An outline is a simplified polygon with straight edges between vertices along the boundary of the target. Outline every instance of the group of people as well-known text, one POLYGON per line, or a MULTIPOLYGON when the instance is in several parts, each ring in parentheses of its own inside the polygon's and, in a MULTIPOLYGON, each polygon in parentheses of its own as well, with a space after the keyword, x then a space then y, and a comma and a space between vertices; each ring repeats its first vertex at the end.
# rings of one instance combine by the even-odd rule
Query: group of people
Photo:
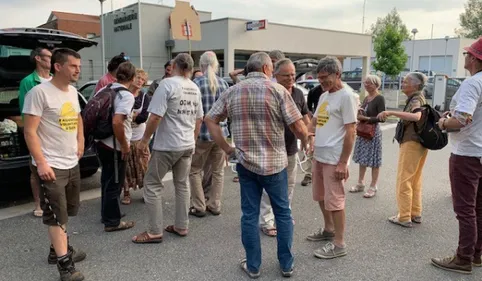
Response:
MULTIPOLYGON (((325 224, 306 238, 311 241, 323 241, 321 247, 313 252, 316 257, 328 260, 348 254, 345 239, 345 188, 351 158, 360 165, 358 183, 348 190, 353 193, 365 191, 365 175, 367 168, 372 168, 372 180, 363 196, 368 199, 376 195, 379 170, 382 164, 382 135, 379 123, 394 115, 401 119, 396 138, 400 144, 397 184, 398 214, 389 218, 390 222, 405 227, 412 227, 412 223, 422 223, 422 171, 428 150, 421 145, 414 123, 421 122, 426 101, 421 91, 427 79, 422 73, 409 73, 403 81, 402 90, 408 97, 404 111, 386 111, 384 98, 378 90, 382 81, 376 76, 368 76, 363 83, 368 94, 360 104, 359 96, 341 82, 342 65, 337 58, 328 56, 319 61, 315 72, 320 85, 311 90, 307 102, 295 84, 296 68, 280 51, 253 53, 243 71, 247 78, 230 87, 218 75, 219 65, 215 52, 209 51, 201 55, 197 71, 190 55, 181 53, 165 65, 165 77, 154 82, 146 94, 141 90, 149 77, 144 70, 138 69, 121 54, 110 61, 107 74, 99 80, 95 96, 111 90, 115 92, 112 126, 113 136, 96 141, 97 152, 102 165, 101 183, 102 193, 101 216, 106 233, 134 228, 134 221, 122 221, 120 203, 131 203, 130 189, 142 188, 148 221, 146 230, 132 237, 132 243, 162 243, 164 231, 183 237, 189 233, 189 216, 203 217, 208 212, 215 216, 221 213, 226 155, 237 160, 236 169, 240 185, 241 212, 241 235, 246 254, 239 265, 250 278, 260 277, 261 257, 260 232, 277 238, 281 274, 285 277, 292 277, 294 258, 292 250, 293 232, 292 201, 297 171, 298 141, 312 160, 311 173, 302 181, 305 186, 312 180, 313 199, 319 205, 325 224), (162 201, 163 177, 172 170, 175 193, 175 222, 164 228, 162 201), (368 124, 374 129, 371 137, 357 136, 357 126, 368 124)), ((67 233, 68 216, 76 216, 79 206, 80 176, 78 162, 84 150, 84 130, 76 89, 70 84, 78 80, 80 72, 80 55, 69 49, 48 50, 40 48, 32 52, 32 60, 36 62, 37 69, 22 82, 19 98, 25 121, 25 138, 32 157, 32 187, 38 188, 36 215, 41 211, 51 242, 48 263, 57 265, 62 280, 84 280, 83 276, 75 267, 75 263, 85 259, 85 253, 71 246, 67 233)), ((431 260, 433 264, 444 269, 466 273, 472 272, 472 265, 481 267, 482 233, 482 152, 482 75, 482 38, 467 49, 465 67, 473 76, 465 80, 452 101, 451 109, 438 123, 441 129, 458 129, 451 135, 453 151, 450 161, 450 174, 455 212, 460 226, 459 248, 456 256, 431 260)))

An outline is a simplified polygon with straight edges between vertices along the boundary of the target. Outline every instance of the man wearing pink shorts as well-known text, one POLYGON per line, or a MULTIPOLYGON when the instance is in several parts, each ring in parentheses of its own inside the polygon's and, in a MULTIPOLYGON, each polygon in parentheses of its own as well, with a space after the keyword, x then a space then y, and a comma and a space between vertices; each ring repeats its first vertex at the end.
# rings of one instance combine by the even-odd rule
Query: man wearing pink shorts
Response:
POLYGON ((355 140, 355 126, 357 118, 358 95, 343 86, 341 79, 342 68, 339 60, 334 57, 326 57, 320 60, 317 69, 317 76, 325 92, 320 98, 312 120, 311 132, 315 132, 312 172, 313 199, 318 202, 324 218, 325 226, 306 238, 311 241, 329 241, 320 248, 314 251, 314 255, 319 258, 330 259, 346 255, 346 248, 344 240, 345 218, 345 200, 344 183, 348 177, 348 164, 355 140))

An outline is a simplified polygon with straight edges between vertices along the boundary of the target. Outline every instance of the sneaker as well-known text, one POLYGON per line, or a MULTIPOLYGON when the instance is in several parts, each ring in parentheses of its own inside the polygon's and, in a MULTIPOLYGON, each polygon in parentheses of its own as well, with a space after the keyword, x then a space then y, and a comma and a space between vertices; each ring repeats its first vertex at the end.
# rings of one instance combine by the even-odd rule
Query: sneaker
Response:
POLYGON ((75 265, 72 259, 72 255, 69 253, 67 257, 63 258, 62 260, 58 260, 57 265, 58 270, 60 275, 60 280, 63 281, 80 281, 84 280, 84 278, 83 274, 76 270, 75 265))
POLYGON ((286 271, 282 270, 282 276, 287 278, 292 277, 293 273, 293 268, 289 269, 291 270, 286 271))
POLYGON ((432 258, 431 261, 433 265, 437 267, 445 270, 450 271, 466 274, 471 274, 472 272, 472 264, 469 262, 464 262, 460 260, 457 256, 449 256, 451 257, 439 258, 432 258))
POLYGON ((260 277, 260 273, 259 271, 255 273, 254 272, 250 272, 247 266, 247 261, 246 259, 242 259, 240 263, 240 266, 243 271, 252 279, 255 279, 260 277))
MULTIPOLYGON (((68 247, 68 251, 72 253, 72 261, 76 263, 82 261, 86 258, 86 253, 80 250, 77 250, 73 248, 73 247, 69 245, 68 247)), ((57 256, 54 249, 52 245, 51 244, 48 258, 48 264, 57 264, 57 256)))
POLYGON ((330 232, 326 231, 325 230, 320 228, 317 232, 314 232, 314 233, 307 236, 307 240, 312 241, 331 241, 333 240, 335 235, 334 232, 330 232))
POLYGON ((363 192, 365 188, 365 185, 363 184, 358 184, 350 188, 349 192, 352 193, 354 193, 363 192))
POLYGON ((388 218, 388 221, 394 224, 400 225, 400 226, 408 228, 412 228, 413 226, 412 221, 410 221, 404 222, 400 221, 398 216, 395 216, 388 218))
POLYGON ((473 266, 478 267, 482 267, 482 261, 481 256, 477 256, 479 257, 474 257, 472 264, 473 266))
POLYGON ((330 242, 329 242, 319 249, 315 250, 314 253, 315 257, 323 259, 331 259, 344 256, 347 254, 346 247, 344 248, 339 247, 330 242))
POLYGON ((421 224, 422 222, 422 216, 415 216, 411 218, 411 221, 414 223, 421 224))
POLYGON ((304 178, 301 183, 302 186, 306 186, 310 184, 311 184, 312 180, 312 179, 311 175, 307 174, 304 177, 304 178))

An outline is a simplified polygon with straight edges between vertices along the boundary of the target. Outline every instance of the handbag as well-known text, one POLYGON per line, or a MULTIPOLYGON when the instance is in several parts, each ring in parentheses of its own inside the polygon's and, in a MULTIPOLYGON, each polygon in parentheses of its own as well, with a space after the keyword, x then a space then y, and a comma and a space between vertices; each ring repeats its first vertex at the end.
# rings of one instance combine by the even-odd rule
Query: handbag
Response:
POLYGON ((372 140, 374 138, 376 131, 376 124, 372 124, 365 121, 359 121, 356 127, 356 132, 357 136, 364 138, 368 140, 372 140))
MULTIPOLYGON (((356 128, 356 132, 357 136, 364 138, 368 140, 372 140, 374 138, 376 131, 376 124, 369 123, 366 121, 359 121, 357 124, 356 128)), ((362 108, 366 107, 368 103, 367 99, 365 99, 363 103, 362 108)), ((363 112, 359 112, 364 115, 364 110, 360 110, 363 112)))

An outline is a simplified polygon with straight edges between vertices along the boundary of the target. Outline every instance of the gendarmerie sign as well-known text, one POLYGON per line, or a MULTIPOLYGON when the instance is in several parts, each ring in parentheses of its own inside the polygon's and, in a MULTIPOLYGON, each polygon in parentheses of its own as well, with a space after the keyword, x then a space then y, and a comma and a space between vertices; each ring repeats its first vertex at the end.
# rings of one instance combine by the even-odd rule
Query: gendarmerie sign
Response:
POLYGON ((132 23, 128 23, 125 22, 127 22, 135 20, 137 20, 137 13, 132 13, 134 14, 127 15, 117 18, 114 19, 114 24, 115 24, 127 23, 121 25, 117 26, 114 26, 114 32, 118 32, 132 29, 132 23))

